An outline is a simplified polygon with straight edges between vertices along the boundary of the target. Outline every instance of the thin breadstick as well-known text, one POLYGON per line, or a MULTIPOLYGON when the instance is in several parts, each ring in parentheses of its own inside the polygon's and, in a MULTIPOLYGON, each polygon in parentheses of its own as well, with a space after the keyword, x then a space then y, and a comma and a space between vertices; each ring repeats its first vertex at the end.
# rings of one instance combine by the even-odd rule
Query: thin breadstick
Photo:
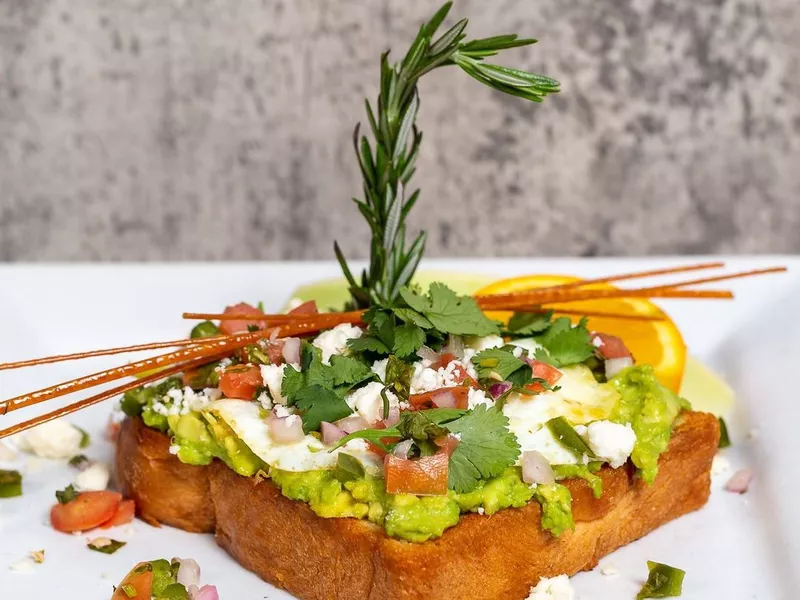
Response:
POLYGON ((73 360, 103 356, 173 347, 179 347, 199 345, 212 341, 216 341, 229 338, 231 336, 215 336, 198 339, 184 339, 135 345, 60 355, 26 360, 9 363, 0 363, 0 371, 73 360))
MULTIPOLYGON (((103 392, 80 401, 2 430, 0 430, 0 439, 23 431, 49 421, 72 413, 141 386, 164 378, 194 367, 202 365, 208 361, 210 357, 203 357, 175 365, 150 375, 103 392)), ((215 360, 223 355, 211 357, 211 360, 215 360)))
MULTIPOLYGON (((596 284, 608 283, 641 278, 645 278, 662 275, 667 275, 685 272, 718 268, 724 267, 724 262, 710 262, 683 266, 676 266, 659 269, 635 272, 589 279, 581 279, 577 281, 554 285, 553 286, 535 287, 519 291, 522 292, 536 290, 548 290, 573 288, 596 284)), ((480 297, 490 296, 488 295, 482 295, 480 297)))

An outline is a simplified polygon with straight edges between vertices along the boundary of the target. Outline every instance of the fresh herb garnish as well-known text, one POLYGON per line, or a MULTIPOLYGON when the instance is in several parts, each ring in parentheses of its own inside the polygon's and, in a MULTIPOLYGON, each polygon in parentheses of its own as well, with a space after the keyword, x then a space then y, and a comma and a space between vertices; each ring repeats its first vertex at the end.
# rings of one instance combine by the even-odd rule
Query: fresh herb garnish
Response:
POLYGON ((505 328, 504 333, 516 337, 526 337, 542 333, 550 327, 553 311, 549 310, 548 311, 536 312, 514 313, 505 328))
POLYGON ((90 541, 86 546, 91 550, 106 554, 113 554, 121 548, 126 545, 126 542, 115 540, 109 538, 101 537, 90 541))
POLYGON ((725 421, 722 417, 719 417, 720 435, 718 446, 719 449, 730 447, 731 443, 729 436, 727 425, 725 421))
POLYGON ((7 498, 22 496, 22 476, 19 471, 13 470, 0 470, 0 498, 7 498))
POLYGON ((441 283, 432 283, 426 296, 407 287, 400 290, 401 297, 393 307, 371 308, 363 317, 367 325, 367 333, 360 338, 347 342, 353 351, 372 353, 379 356, 394 354, 402 358, 412 357, 422 345, 439 346, 448 334, 482 336, 499 333, 499 325, 485 317, 473 297, 458 295, 441 283))
POLYGON ((355 387, 376 377, 366 364, 354 358, 336 355, 332 356, 329 365, 323 364, 320 349, 304 341, 301 350, 301 370, 297 371, 291 365, 285 368, 281 388, 281 392, 290 406, 295 405, 300 411, 305 432, 318 430, 322 421, 332 422, 350 415, 352 411, 344 399, 345 394, 355 387))
POLYGON ((294 405, 299 409, 303 424, 303 429, 305 433, 318 430, 323 421, 334 422, 352 414, 352 410, 341 395, 330 389, 325 388, 320 385, 314 385, 298 390, 294 396, 294 405))
POLYGON ((59 503, 66 504, 75 499, 79 495, 72 484, 71 484, 63 490, 54 492, 59 503))
POLYGON ((446 424, 447 429, 458 436, 460 441, 451 457, 449 467, 449 487, 460 493, 470 492, 476 488, 480 480, 500 475, 506 468, 514 464, 519 455, 520 448, 515 436, 508 429, 508 419, 498 408, 488 408, 484 405, 478 405, 475 409, 456 420, 446 424))
POLYGON ((649 570, 649 575, 647 581, 641 590, 636 596, 637 600, 643 600, 649 598, 654 598, 677 597, 681 595, 685 571, 664 564, 651 561, 647 561, 647 565, 649 570))
POLYGON ((349 454, 343 452, 338 454, 337 459, 337 465, 334 471, 334 476, 342 483, 364 477, 365 471, 363 464, 355 457, 349 454))
POLYGON ((583 439, 569 423, 564 417, 557 417, 549 420, 545 426, 550 430, 556 440, 579 459, 585 455, 594 458, 594 454, 590 448, 583 439))
POLYGON ((480 352, 471 358, 471 362, 475 366, 479 380, 510 381, 522 387, 532 379, 532 370, 529 364, 520 358, 514 356, 511 349, 497 348, 491 348, 480 352))
POLYGON ((416 85, 423 75, 439 67, 456 65, 477 81, 502 92, 540 103, 544 97, 559 90, 558 82, 547 77, 483 62, 487 58, 507 49, 534 44, 536 40, 519 38, 515 33, 464 42, 467 19, 462 19, 442 35, 435 37, 452 4, 448 1, 420 30, 402 61, 391 66, 386 51, 381 57, 380 92, 375 111, 368 100, 365 105, 369 124, 375 143, 373 148, 366 136, 360 135, 360 125, 356 127, 353 138, 357 157, 363 178, 363 199, 353 199, 359 210, 368 223, 372 232, 369 267, 363 271, 359 281, 354 277, 338 244, 334 245, 335 253, 348 282, 354 305, 365 308, 373 304, 388 306, 394 304, 401 289, 411 281, 424 251, 425 233, 420 233, 412 243, 406 244, 406 218, 419 197, 419 190, 406 194, 419 154, 422 135, 414 124, 420 104, 416 85))
MULTIPOLYGON (((484 336, 498 333, 498 325, 487 318, 478 306, 474 298, 467 296, 459 296, 452 290, 440 282, 435 282, 430 285, 427 295, 418 294, 410 288, 401 288, 400 294, 409 307, 421 315, 431 324, 431 328, 443 333, 462 335, 484 336)), ((410 311, 403 313, 409 315, 410 311)))
POLYGON ((583 362, 593 356, 595 348, 591 343, 591 337, 586 325, 586 320, 582 319, 577 325, 573 326, 569 318, 561 317, 554 320, 548 329, 541 335, 535 339, 543 348, 538 349, 534 355, 535 359, 552 365, 556 367, 562 367, 583 362))

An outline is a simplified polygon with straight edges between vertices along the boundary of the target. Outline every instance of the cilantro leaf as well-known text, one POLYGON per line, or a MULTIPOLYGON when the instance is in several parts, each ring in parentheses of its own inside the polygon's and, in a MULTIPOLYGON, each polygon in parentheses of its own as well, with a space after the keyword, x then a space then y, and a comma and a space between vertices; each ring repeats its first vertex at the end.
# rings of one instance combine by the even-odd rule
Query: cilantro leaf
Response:
POLYGON ((66 504, 78 497, 78 493, 72 484, 71 484, 64 489, 64 490, 55 492, 55 496, 60 504, 66 504))
POLYGON ((519 455, 520 448, 515 436, 508 429, 508 419, 503 413, 495 408, 487 409, 485 405, 478 405, 475 409, 458 419, 447 424, 449 431, 460 436, 460 442, 450 459, 449 468, 449 487, 460 493, 464 493, 474 490, 480 480, 500 475, 505 469, 514 464, 519 455))
POLYGON ((333 355, 328 366, 321 361, 321 351, 304 341, 301 351, 301 372, 290 366, 285 368, 281 388, 282 395, 287 399, 287 405, 298 407, 303 423, 303 428, 306 433, 318 430, 322 421, 332 422, 350 415, 352 411, 344 399, 344 395, 352 388, 375 377, 370 368, 364 363, 352 357, 333 355))
POLYGON ((297 392, 304 387, 305 387, 306 381, 305 375, 300 371, 296 371, 292 366, 286 366, 283 371, 283 379, 281 385, 281 395, 286 399, 288 404, 291 405, 294 403, 297 392))
POLYGON ((523 313, 514 313, 507 325, 505 332, 513 336, 528 336, 545 332, 551 326, 552 311, 547 311, 543 312, 523 313))
POLYGON ((427 318, 415 310, 408 308, 396 308, 392 310, 403 322, 414 324, 424 329, 432 329, 433 325, 427 318))
POLYGON ((349 348, 355 352, 372 352, 383 355, 385 354, 389 354, 390 350, 385 343, 376 337, 369 335, 365 335, 359 338, 349 340, 348 343, 349 348))
POLYGON ((455 292, 438 282, 430 284, 428 296, 418 294, 409 288, 400 289, 400 294, 408 306, 422 315, 432 324, 434 328, 442 332, 463 335, 485 336, 498 333, 498 327, 496 323, 488 319, 479 308, 474 298, 467 296, 458 296, 455 292))
POLYGON ((513 378, 515 383, 521 386, 528 382, 532 377, 532 369, 527 362, 514 356, 510 349, 498 348, 492 348, 480 352, 470 359, 476 369, 480 380, 491 379, 497 380, 497 376, 504 381, 513 378))
POLYGON ((375 377, 377 377, 365 363, 351 357, 338 355, 333 355, 330 360, 333 384, 338 387, 343 386, 352 387, 375 377))
POLYGON ((305 433, 319 429, 322 421, 333 422, 352 414, 352 411, 343 398, 335 392, 318 385, 311 385, 298 391, 295 396, 295 406, 301 411, 300 415, 303 421, 303 429, 305 433))
POLYGON ((591 336, 583 321, 573 327, 570 320, 565 317, 560 317, 553 322, 549 329, 535 340, 544 348, 537 349, 534 358, 557 367, 561 367, 581 363, 594 355, 594 348, 590 340, 591 336))
POLYGON ((424 332, 419 326, 409 323, 394 328, 394 337, 393 352, 398 356, 405 357, 416 353, 425 342, 426 337, 424 332))

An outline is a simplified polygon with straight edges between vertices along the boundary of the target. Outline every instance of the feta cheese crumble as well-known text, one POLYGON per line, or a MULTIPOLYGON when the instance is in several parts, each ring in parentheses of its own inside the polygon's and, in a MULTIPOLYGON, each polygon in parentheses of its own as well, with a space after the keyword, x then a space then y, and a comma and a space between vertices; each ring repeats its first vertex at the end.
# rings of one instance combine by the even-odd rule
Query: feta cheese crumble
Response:
POLYGON ((380 360, 374 362, 371 368, 372 372, 376 374, 381 382, 385 382, 387 365, 388 365, 388 358, 380 360))
POLYGON ((63 419, 57 419, 42 424, 23 434, 18 442, 18 447, 39 457, 55 459, 71 457, 79 453, 83 434, 79 429, 63 419))
POLYGON ((591 422, 586 428, 585 439, 596 456, 607 461, 612 468, 618 468, 625 463, 633 450, 636 440, 636 435, 629 423, 624 425, 605 420, 591 422))
POLYGON ((292 363, 291 365, 283 364, 279 365, 269 364, 260 366, 260 370, 263 382, 268 391, 273 403, 286 405, 286 400, 281 393, 284 374, 284 369, 290 366, 297 371, 301 370, 300 365, 292 363))
POLYGON ((94 462, 91 466, 76 475, 73 482, 78 491, 102 491, 107 488, 110 478, 110 472, 108 466, 101 462, 94 462))
POLYGON ((172 389, 168 391, 160 401, 153 402, 152 407, 153 412, 165 416, 185 415, 193 411, 200 411, 207 407, 209 403, 219 398, 221 394, 217 388, 207 388, 200 392, 197 392, 187 385, 184 389, 172 389))
MULTIPOLYGON (((354 391, 345 398, 348 406, 368 423, 372 425, 383 418, 383 400, 381 393, 384 388, 383 384, 379 382, 371 382, 366 385, 354 391)), ((386 394, 389 401, 390 409, 399 406, 397 396, 387 389, 386 394)))
POLYGON ((530 593, 526 600, 575 600, 575 594, 567 575, 561 575, 551 578, 542 578, 536 586, 530 588, 530 593))
POLYGON ((322 362, 326 364, 330 364, 330 358, 334 355, 342 355, 347 354, 348 348, 347 344, 348 340, 360 338, 364 331, 361 328, 345 323, 336 326, 329 330, 323 332, 311 343, 322 351, 322 362))

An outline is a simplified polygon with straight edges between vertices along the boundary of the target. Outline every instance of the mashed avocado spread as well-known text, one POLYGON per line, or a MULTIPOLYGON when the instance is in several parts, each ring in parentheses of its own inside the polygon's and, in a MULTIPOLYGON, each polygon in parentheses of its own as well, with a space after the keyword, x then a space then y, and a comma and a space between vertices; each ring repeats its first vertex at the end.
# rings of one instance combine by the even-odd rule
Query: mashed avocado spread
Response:
MULTIPOLYGON (((208 411, 166 416, 152 409, 155 402, 165 402, 164 393, 181 385, 179 381, 167 380, 161 384, 129 392, 123 400, 123 409, 129 415, 141 415, 147 425, 172 434, 178 458, 187 464, 206 465, 217 457, 240 475, 252 476, 260 471, 267 472, 286 498, 307 503, 315 513, 325 518, 346 517, 365 519, 384 527, 388 535, 414 542, 421 542, 440 537, 446 529, 457 524, 461 513, 476 512, 489 515, 510 507, 522 507, 533 500, 542 506, 542 526, 557 536, 574 527, 569 489, 560 484, 530 486, 522 481, 520 468, 512 467, 496 477, 480 481, 476 489, 467 493, 460 493, 450 490, 446 496, 416 496, 408 494, 387 495, 383 479, 367 477, 339 479, 335 470, 319 470, 292 472, 270 468, 241 441, 224 421, 208 411)), ((645 481, 651 483, 657 475, 659 455, 667 448, 675 418, 689 404, 660 384, 650 366, 643 365, 627 368, 608 382, 620 393, 620 400, 609 418, 618 423, 631 423, 637 439, 631 458, 645 481)), ((557 480, 579 477, 586 480, 597 498, 602 492, 602 481, 594 473, 600 466, 600 462, 587 465, 558 465, 554 467, 557 480)))
POLYGON ((682 409, 690 409, 690 404, 659 383, 651 366, 647 365, 638 365, 624 370, 610 380, 620 394, 620 401, 611 416, 611 420, 620 423, 630 423, 637 437, 631 458, 645 482, 653 483, 658 471, 658 459, 668 446, 674 422, 682 409))

